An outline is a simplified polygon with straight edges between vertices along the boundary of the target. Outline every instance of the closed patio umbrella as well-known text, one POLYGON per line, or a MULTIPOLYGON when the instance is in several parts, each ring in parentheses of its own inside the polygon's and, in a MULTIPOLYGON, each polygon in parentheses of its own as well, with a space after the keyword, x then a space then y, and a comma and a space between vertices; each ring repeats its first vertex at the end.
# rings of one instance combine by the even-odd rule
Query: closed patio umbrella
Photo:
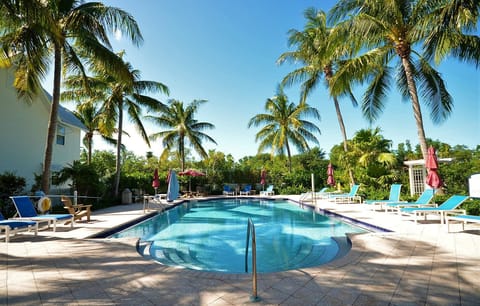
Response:
POLYGON ((158 174, 158 169, 156 168, 154 172, 154 177, 152 183, 152 187, 153 187, 155 191, 155 196, 157 193, 157 189, 160 185, 160 182, 158 174))
POLYGON ((332 165, 333 164, 329 163, 327 169, 327 184, 331 186, 334 186, 335 184, 334 174, 334 170, 332 165))
POLYGON ((436 154, 435 150, 431 145, 428 150, 428 154, 427 159, 425 165, 428 170, 428 173, 426 179, 426 184, 433 188, 433 189, 437 189, 441 187, 443 183, 437 171, 438 169, 438 163, 436 154))
POLYGON ((171 170, 169 173, 169 180, 167 194, 167 201, 171 202, 178 198, 179 192, 179 185, 178 180, 176 174, 174 170, 171 170))
POLYGON ((267 174, 265 169, 262 169, 261 174, 261 179, 260 183, 262 186, 262 190, 264 190, 264 186, 266 183, 266 176, 267 174))

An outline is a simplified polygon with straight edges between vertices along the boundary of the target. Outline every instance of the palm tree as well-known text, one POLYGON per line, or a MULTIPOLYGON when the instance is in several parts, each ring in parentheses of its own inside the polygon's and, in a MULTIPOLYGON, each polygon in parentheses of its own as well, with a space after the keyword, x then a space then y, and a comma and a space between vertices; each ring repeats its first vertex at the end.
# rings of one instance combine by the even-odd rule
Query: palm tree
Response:
MULTIPOLYGON (((307 21, 303 31, 298 31, 293 29, 289 31, 289 46, 296 46, 296 50, 283 53, 276 62, 281 64, 287 61, 295 61, 303 63, 301 67, 296 69, 285 76, 283 80, 282 84, 290 86, 294 83, 302 82, 302 101, 314 90, 324 78, 326 86, 333 101, 343 140, 343 147, 345 152, 348 153, 347 139, 347 135, 345 126, 338 99, 344 95, 349 96, 354 106, 357 106, 357 102, 351 91, 350 83, 340 88, 333 88, 340 85, 332 83, 332 79, 341 62, 342 56, 344 56, 347 50, 344 50, 344 40, 334 29, 327 26, 327 19, 326 14, 313 8, 310 8, 305 11, 304 15, 307 21)), ((351 184, 355 183, 353 172, 350 168, 349 172, 351 184)))
POLYGON ((85 71, 90 60, 94 59, 102 63, 105 70, 118 77, 123 77, 126 81, 130 76, 129 71, 123 68, 121 59, 112 52, 107 31, 121 30, 136 46, 143 40, 137 24, 131 15, 120 9, 106 6, 97 2, 87 2, 76 0, 1 0, 0 5, 0 44, 4 52, 0 56, 0 67, 14 67, 15 71, 14 85, 20 96, 30 100, 41 91, 41 80, 45 77, 53 57, 53 68, 54 72, 52 102, 49 119, 42 178, 42 188, 44 192, 48 193, 50 186, 50 171, 54 140, 56 133, 62 69, 64 73, 75 72, 86 75, 85 71))
MULTIPOLYGON (((117 143, 115 139, 111 137, 113 132, 119 132, 110 124, 107 123, 111 122, 102 114, 100 110, 95 104, 91 103, 85 103, 83 104, 79 104, 76 109, 73 113, 82 123, 86 128, 87 130, 82 141, 84 145, 87 149, 87 164, 91 163, 92 152, 93 146, 93 136, 96 134, 100 135, 104 141, 113 145, 117 143)), ((67 92, 62 92, 62 98, 64 95, 67 92)))
POLYGON ((390 152, 392 144, 391 141, 386 139, 380 134, 381 131, 379 127, 372 129, 362 129, 356 132, 351 141, 352 147, 351 151, 357 160, 359 166, 358 170, 363 183, 373 188, 382 188, 394 182, 396 178, 396 172, 392 170, 397 162, 394 154, 390 152))
POLYGON ((468 34, 471 33, 476 33, 480 11, 480 1, 476 0, 443 0, 429 16, 424 21, 425 28, 429 30, 428 36, 425 42, 425 48, 427 56, 432 56, 437 64, 449 55, 462 61, 470 62, 478 67, 480 62, 480 36, 468 34), (432 30, 431 25, 434 25, 432 30), (450 30, 446 31, 447 27, 450 30))
MULTIPOLYGON (((332 21, 342 21, 338 26, 349 30, 350 36, 351 48, 363 53, 348 61, 336 75, 337 81, 341 83, 354 80, 369 81, 363 100, 362 107, 363 114, 368 120, 373 121, 378 118, 384 108, 384 98, 393 78, 391 64, 396 66, 396 84, 405 99, 410 98, 416 123, 421 150, 424 160, 427 156, 427 145, 420 102, 418 95, 420 91, 434 123, 440 123, 450 115, 453 105, 453 101, 440 75, 432 66, 429 60, 433 54, 439 58, 453 50, 460 57, 470 58, 476 55, 478 64, 478 39, 471 39, 462 33, 463 25, 447 21, 437 14, 446 10, 452 14, 452 10, 445 9, 445 5, 453 0, 427 0, 423 1, 403 0, 388 0, 384 1, 370 0, 363 1, 355 0, 341 0, 330 10, 332 21), (477 49, 465 48, 473 41, 477 42, 477 49), (422 53, 413 48, 424 46, 427 52, 422 53)), ((478 16, 478 2, 475 6, 477 10, 474 15, 478 16)))
POLYGON ((100 112, 103 117, 102 122, 107 131, 112 131, 113 124, 117 123, 116 156, 116 168, 114 188, 114 194, 118 197, 121 169, 121 155, 123 128, 124 110, 126 110, 130 120, 134 125, 144 141, 150 146, 149 139, 142 122, 142 107, 146 107, 149 111, 158 111, 164 109, 165 105, 161 102, 143 93, 150 92, 154 93, 161 92, 169 94, 168 87, 160 82, 141 80, 140 72, 132 67, 130 63, 126 62, 121 62, 131 74, 132 82, 127 82, 103 70, 102 67, 92 66, 95 76, 84 78, 81 75, 68 78, 65 83, 71 90, 65 93, 64 97, 68 97, 79 100, 90 96, 90 104, 94 101, 101 103, 100 112))
POLYGON ((209 157, 202 145, 202 141, 206 140, 211 142, 217 144, 213 138, 202 131, 215 128, 213 124, 206 122, 199 122, 194 116, 198 110, 199 106, 207 102, 206 100, 195 100, 185 106, 182 101, 172 99, 168 101, 168 108, 158 116, 145 116, 159 126, 168 129, 150 135, 150 139, 155 140, 161 138, 164 149, 160 158, 166 158, 171 150, 176 146, 181 162, 181 170, 185 171, 185 145, 187 140, 196 152, 203 158, 209 157))
POLYGON ((266 149, 271 148, 271 156, 277 151, 280 155, 284 155, 286 149, 288 160, 289 170, 291 171, 292 167, 291 158, 291 145, 295 146, 299 152, 304 152, 309 149, 308 141, 318 144, 320 144, 314 134, 315 132, 320 134, 320 130, 316 125, 302 118, 305 116, 311 116, 315 119, 320 120, 320 115, 317 109, 311 107, 306 103, 296 104, 289 102, 288 98, 284 93, 280 86, 275 96, 266 100, 265 109, 267 113, 254 115, 249 121, 248 126, 249 128, 253 126, 257 127, 263 125, 261 129, 256 135, 256 141, 260 140, 258 151, 260 153, 266 149))

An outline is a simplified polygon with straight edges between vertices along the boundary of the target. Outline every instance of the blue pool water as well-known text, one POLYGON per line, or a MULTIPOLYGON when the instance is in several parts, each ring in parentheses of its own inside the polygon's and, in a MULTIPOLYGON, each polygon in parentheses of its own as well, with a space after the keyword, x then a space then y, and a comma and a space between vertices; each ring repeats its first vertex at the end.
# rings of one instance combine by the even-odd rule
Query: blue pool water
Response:
MULTIPOLYGON (((224 272, 229 273, 245 273, 245 258, 246 238, 248 218, 252 218, 256 231, 257 257, 257 272, 274 272, 316 266, 329 262, 345 251, 346 239, 345 233, 360 233, 366 230, 317 213, 310 209, 304 209, 293 203, 288 201, 226 199, 194 202, 187 203, 166 211, 152 218, 114 235, 111 237, 139 237, 144 242, 151 242, 148 252, 152 258, 163 264, 183 267, 196 270, 224 272)), ((249 267, 251 262, 251 243, 248 257, 249 267)))

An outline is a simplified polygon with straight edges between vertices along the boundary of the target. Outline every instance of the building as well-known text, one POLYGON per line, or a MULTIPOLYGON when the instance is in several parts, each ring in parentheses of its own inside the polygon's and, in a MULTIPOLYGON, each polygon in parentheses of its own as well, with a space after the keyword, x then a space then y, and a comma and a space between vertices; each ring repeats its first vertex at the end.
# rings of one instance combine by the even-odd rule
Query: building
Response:
MULTIPOLYGON (((35 174, 41 174, 44 157, 51 102, 51 96, 45 92, 41 94, 30 104, 18 99, 16 89, 12 87, 14 76, 12 70, 0 69, 0 105, 1 109, 0 116, 1 145, 0 156, 0 173, 11 172, 26 179, 28 192, 35 181, 35 174)), ((81 132, 86 127, 68 110, 60 105, 59 112, 59 122, 53 150, 51 174, 55 176, 56 172, 80 157, 81 132)), ((51 189, 55 189, 54 184, 51 189)))

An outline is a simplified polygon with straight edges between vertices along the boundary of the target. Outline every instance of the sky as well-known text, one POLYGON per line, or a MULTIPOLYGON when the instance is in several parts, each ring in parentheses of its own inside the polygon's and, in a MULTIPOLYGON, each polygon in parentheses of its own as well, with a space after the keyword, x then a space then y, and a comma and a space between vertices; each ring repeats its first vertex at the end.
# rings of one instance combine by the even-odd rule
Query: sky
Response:
MULTIPOLYGON (((109 0, 102 3, 123 9, 131 14, 138 23, 145 42, 138 48, 120 36, 112 37, 114 51, 126 50, 125 59, 141 72, 141 79, 161 82, 169 87, 170 95, 156 94, 151 95, 164 103, 169 99, 176 99, 188 103, 196 99, 209 100, 199 108, 195 119, 215 125, 215 129, 206 131, 218 144, 205 142, 203 147, 234 155, 235 160, 257 154, 258 145, 254 137, 260 128, 247 128, 248 121, 257 114, 265 112, 264 107, 266 99, 274 96, 278 85, 286 74, 296 68, 291 64, 278 65, 276 61, 282 53, 291 50, 288 45, 288 30, 293 29, 302 30, 305 23, 303 13, 309 6, 328 11, 336 1, 327 0, 170 0, 117 1, 109 0)), ((442 124, 434 126, 426 108, 422 107, 426 137, 453 145, 465 145, 473 150, 480 142, 480 73, 474 66, 449 59, 438 67, 454 100, 454 107, 451 116, 442 124)), ((385 138, 393 141, 393 149, 408 139, 414 146, 419 143, 410 100, 402 101, 393 84, 387 97, 385 110, 379 119, 373 125, 363 118, 360 107, 354 108, 348 98, 339 101, 349 140, 360 129, 380 127, 385 138)), ((315 122, 322 132, 317 136, 322 150, 328 153, 333 146, 341 143, 342 139, 332 100, 328 96, 324 86, 319 86, 310 96, 307 102, 321 113, 321 122, 315 122)), ((144 157, 148 150, 158 157, 163 149, 160 141, 152 142, 151 149, 143 142, 129 123, 125 122, 130 137, 122 137, 128 150, 144 157)), ((291 102, 299 102, 299 85, 295 85, 284 90, 291 102)), ((145 125, 148 135, 161 130, 146 120, 145 125)), ((94 149, 115 149, 95 139, 94 149)), ((52 78, 50 74, 43 85, 51 92, 52 78)), ((360 103, 363 94, 361 87, 353 92, 360 103)), ((74 104, 64 104, 72 110, 74 104)))

